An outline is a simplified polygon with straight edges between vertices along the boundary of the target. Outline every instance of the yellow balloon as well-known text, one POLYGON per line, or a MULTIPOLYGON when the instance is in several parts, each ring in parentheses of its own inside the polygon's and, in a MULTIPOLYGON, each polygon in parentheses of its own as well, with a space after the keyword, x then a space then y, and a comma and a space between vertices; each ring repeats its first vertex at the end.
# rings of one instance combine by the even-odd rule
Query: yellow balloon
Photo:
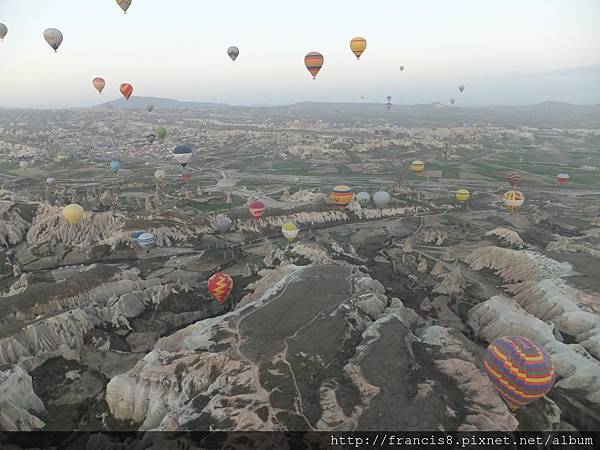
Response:
POLYGON ((84 209, 80 205, 76 204, 70 204, 63 209, 63 215, 69 224, 73 225, 79 223, 83 219, 84 215, 84 209))
POLYGON ((419 160, 418 160, 411 162, 411 169, 414 173, 418 175, 423 172, 425 166, 423 162, 419 160))
POLYGON ((362 54, 365 50, 367 46, 367 42, 365 38, 361 37, 356 37, 351 40, 350 45, 351 50, 356 56, 358 60, 362 54))
POLYGON ((460 202, 466 202, 470 197, 470 193, 468 190, 464 189, 461 189, 457 190, 455 195, 457 200, 460 202))

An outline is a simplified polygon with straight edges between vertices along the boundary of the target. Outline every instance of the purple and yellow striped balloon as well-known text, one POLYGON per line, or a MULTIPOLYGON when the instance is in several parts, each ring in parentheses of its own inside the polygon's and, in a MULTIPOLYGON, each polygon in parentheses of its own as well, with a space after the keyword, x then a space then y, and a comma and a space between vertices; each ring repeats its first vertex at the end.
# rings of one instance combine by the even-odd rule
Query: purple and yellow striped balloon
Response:
POLYGON ((496 389, 511 409, 515 410, 543 396, 552 389, 555 379, 555 368, 550 356, 544 349, 525 337, 517 336, 507 336, 497 338, 488 346, 484 358, 484 365, 489 378, 496 389))

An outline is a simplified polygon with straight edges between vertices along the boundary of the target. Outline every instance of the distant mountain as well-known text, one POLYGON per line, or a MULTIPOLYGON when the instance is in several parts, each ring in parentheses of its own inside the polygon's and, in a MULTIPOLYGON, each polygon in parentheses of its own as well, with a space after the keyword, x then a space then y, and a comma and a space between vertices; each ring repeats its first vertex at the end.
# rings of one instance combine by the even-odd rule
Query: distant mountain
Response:
POLYGON ((106 108, 135 109, 142 109, 151 103, 155 108, 166 109, 186 109, 190 110, 209 109, 215 110, 219 108, 228 109, 232 106, 222 103, 197 102, 189 101, 181 101, 167 98, 132 96, 128 102, 123 98, 116 99, 111 101, 94 106, 94 108, 106 108))

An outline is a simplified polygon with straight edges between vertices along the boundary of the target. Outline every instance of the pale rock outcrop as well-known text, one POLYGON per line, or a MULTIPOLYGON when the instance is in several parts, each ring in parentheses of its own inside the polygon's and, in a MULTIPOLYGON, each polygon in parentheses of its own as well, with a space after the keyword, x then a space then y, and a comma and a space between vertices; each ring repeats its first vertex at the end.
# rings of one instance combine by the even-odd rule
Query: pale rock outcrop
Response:
POLYGON ((503 227, 498 227, 494 229, 485 233, 485 236, 492 236, 497 237, 500 241, 509 246, 516 249, 522 249, 526 246, 524 242, 520 236, 516 231, 509 228, 503 227))
POLYGON ((421 273, 423 273, 427 272, 428 268, 428 264, 426 258, 425 258, 420 255, 419 259, 418 260, 417 271, 421 273))
POLYGON ((26 232, 29 226, 29 223, 23 219, 16 208, 14 203, 10 201, 0 201, 0 246, 7 247, 16 245, 23 240, 26 235, 26 232))
POLYGON ((447 262, 451 262, 456 261, 457 258, 455 249, 451 246, 450 246, 448 247, 447 247, 444 253, 441 258, 443 261, 447 262))
MULTIPOLYGON (((546 251, 557 252, 581 253, 600 259, 600 247, 588 241, 582 243, 578 243, 578 237, 572 238, 564 236, 556 236, 557 239, 548 243, 546 247, 546 251)), ((592 232, 597 230, 595 230, 588 231, 588 235, 595 234, 592 232)))
POLYGON ((448 233, 444 230, 440 230, 436 228, 429 228, 421 233, 420 237, 423 242, 428 243, 434 243, 439 246, 444 244, 448 238, 448 233))
POLYGON ((446 273, 446 271, 444 263, 440 260, 438 260, 435 264, 429 274, 435 277, 438 277, 446 273))
POLYGON ((0 365, 0 430, 5 431, 34 431, 43 428, 45 424, 35 415, 44 411, 44 406, 41 399, 33 392, 32 380, 31 376, 20 367, 11 365, 0 365))
POLYGON ((459 296, 465 293, 466 285, 466 281, 460 268, 461 267, 456 267, 431 291, 436 294, 455 296, 459 296))

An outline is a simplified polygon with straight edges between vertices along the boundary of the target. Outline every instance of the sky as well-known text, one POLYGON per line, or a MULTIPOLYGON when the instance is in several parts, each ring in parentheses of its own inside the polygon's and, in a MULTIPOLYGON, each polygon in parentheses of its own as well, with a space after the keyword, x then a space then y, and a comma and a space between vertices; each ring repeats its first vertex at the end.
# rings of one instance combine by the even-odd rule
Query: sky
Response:
POLYGON ((457 98, 456 106, 513 105, 558 101, 580 104, 600 104, 600 1, 596 0, 280 0, 238 0, 216 1, 188 0, 135 0, 125 16, 114 0, 0 0, 0 20, 10 31, 0 46, 0 106, 52 108, 90 106, 119 97, 118 86, 125 81, 134 85, 134 95, 245 105, 264 104, 286 104, 303 101, 358 102, 362 94, 370 102, 382 102, 388 94, 396 104, 447 102, 451 96, 457 98), (304 55, 310 51, 320 51, 326 62, 315 81, 304 67, 304 55), (64 33, 64 41, 56 55, 43 39, 43 30, 54 26, 64 33), (354 36, 364 36, 369 43, 359 62, 350 51, 349 41, 354 36), (98 75, 108 80, 101 98, 90 83, 98 75), (234 64, 225 53, 230 44, 240 47, 240 55, 234 64), (463 94, 457 90, 460 84, 467 86, 463 94))

